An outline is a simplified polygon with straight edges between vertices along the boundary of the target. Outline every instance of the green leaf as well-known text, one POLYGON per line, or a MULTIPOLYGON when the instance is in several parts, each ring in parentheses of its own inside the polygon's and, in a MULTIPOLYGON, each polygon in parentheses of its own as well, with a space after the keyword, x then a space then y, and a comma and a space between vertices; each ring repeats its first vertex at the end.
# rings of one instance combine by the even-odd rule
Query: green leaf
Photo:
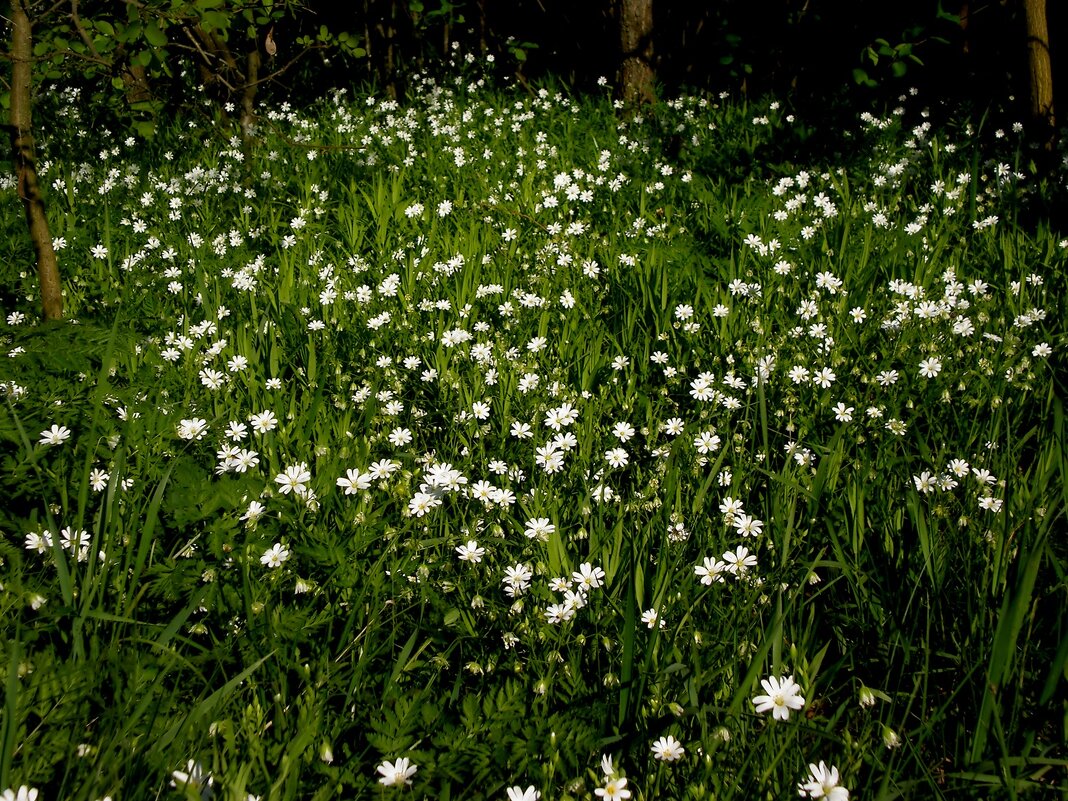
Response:
POLYGON ((167 35, 162 31, 157 22, 153 19, 147 26, 144 31, 145 38, 149 45, 156 48, 162 48, 166 46, 167 42, 167 35))
POLYGON ((897 61, 892 64, 891 70, 893 75, 899 78, 904 76, 907 72, 907 66, 905 62, 897 61))
POLYGON ((105 20, 98 20, 94 22, 95 29, 106 36, 115 37, 115 30, 111 23, 105 20))
POLYGON ((226 31, 230 23, 230 19, 225 13, 217 11, 206 11, 201 18, 201 27, 206 31, 226 31))
POLYGON ((937 11, 936 18, 947 21, 958 27, 961 23, 961 19, 960 15, 954 14, 946 11, 942 6, 941 2, 939 2, 937 11))
POLYGON ((142 31, 142 26, 138 20, 134 20, 128 25, 119 25, 116 31, 117 39, 123 43, 129 44, 140 38, 142 31))

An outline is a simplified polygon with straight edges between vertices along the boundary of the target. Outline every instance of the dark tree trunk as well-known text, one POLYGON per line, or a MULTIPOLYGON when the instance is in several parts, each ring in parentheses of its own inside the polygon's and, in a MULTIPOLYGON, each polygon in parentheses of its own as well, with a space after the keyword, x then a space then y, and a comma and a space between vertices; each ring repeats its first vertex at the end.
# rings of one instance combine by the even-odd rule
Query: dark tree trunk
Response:
POLYGON ((396 100, 402 92, 397 80, 396 69, 399 27, 396 3, 370 0, 364 6, 364 18, 367 22, 365 37, 369 70, 379 89, 384 90, 390 99, 396 100))
POLYGON ((484 55, 489 51, 488 30, 486 8, 486 0, 476 0, 477 26, 479 41, 480 54, 484 55))
POLYGON ((1052 130, 1054 125, 1053 86, 1048 27, 1046 12, 1046 0, 1024 0, 1024 6, 1027 30, 1027 40, 1030 86, 1031 114, 1034 120, 1045 124, 1052 130))
POLYGON ((622 100, 629 106, 655 102, 655 74, 652 61, 653 53, 653 0, 620 0, 618 9, 621 52, 620 85, 622 100))
POLYGON ((32 27, 24 0, 11 0, 11 58, 12 66, 10 100, 10 125, 12 156, 15 168, 19 195, 23 203, 30 237, 35 251, 43 319, 47 321, 61 319, 63 312, 62 287, 43 200, 37 179, 32 132, 32 27))

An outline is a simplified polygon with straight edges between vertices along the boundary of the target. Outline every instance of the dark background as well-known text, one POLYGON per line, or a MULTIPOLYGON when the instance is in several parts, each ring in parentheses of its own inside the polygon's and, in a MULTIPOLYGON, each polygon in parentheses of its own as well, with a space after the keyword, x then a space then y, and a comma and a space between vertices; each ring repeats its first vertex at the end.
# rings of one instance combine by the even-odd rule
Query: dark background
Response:
MULTIPOLYGON (((893 96, 915 85, 928 96, 983 105, 1013 97, 1025 105, 1028 94, 1025 31, 1022 0, 736 0, 713 1, 653 0, 655 66, 663 94, 670 95, 689 89, 726 90, 734 94, 790 93, 800 102, 819 103, 853 90, 893 96), (906 43, 923 65, 899 57, 905 74, 894 73, 893 58, 881 57, 875 65, 864 54, 881 39, 892 47, 906 43), (866 72, 865 83, 857 83, 856 69, 866 72), (965 25, 952 17, 966 16, 965 25)), ((432 65, 452 41, 461 42, 463 52, 492 52, 500 57, 505 73, 519 67, 522 78, 537 80, 552 76, 577 90, 593 90, 600 75, 614 82, 619 56, 615 3, 610 0, 487 0, 456 3, 364 0, 346 8, 320 1, 310 6, 312 20, 361 35, 369 52, 366 59, 348 64, 333 77, 394 84, 403 92, 403 74, 432 65), (524 43, 525 60, 518 63, 508 50, 511 45, 524 43), (383 64, 386 50, 391 50, 391 67, 383 64)), ((1063 99, 1068 61, 1059 51, 1068 18, 1065 0, 1047 1, 1055 89, 1063 99)))

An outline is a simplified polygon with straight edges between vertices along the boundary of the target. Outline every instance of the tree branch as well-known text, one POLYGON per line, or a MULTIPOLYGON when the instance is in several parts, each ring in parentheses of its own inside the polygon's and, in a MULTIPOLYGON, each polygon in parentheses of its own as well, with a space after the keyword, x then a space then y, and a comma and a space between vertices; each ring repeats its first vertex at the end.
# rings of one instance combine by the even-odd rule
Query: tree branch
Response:
POLYGON ((70 0, 70 18, 73 26, 81 39, 94 57, 98 59, 102 58, 96 48, 91 38, 82 23, 78 10, 80 0, 70 0))

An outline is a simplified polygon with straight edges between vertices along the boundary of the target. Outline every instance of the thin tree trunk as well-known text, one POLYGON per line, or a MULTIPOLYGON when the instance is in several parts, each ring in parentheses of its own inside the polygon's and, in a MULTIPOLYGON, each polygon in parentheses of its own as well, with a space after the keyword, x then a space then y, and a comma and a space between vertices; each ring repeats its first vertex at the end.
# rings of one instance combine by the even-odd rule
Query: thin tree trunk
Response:
POLYGON ((240 124, 243 142, 247 148, 251 141, 254 122, 255 118, 254 103, 259 81, 259 70, 261 63, 261 57, 258 47, 254 44, 247 54, 246 63, 245 85, 242 89, 240 124))
POLYGON ((25 0, 11 0, 11 54, 12 68, 10 102, 10 127, 12 152, 19 194, 24 204, 27 225, 36 256, 43 320, 59 320, 63 313, 62 287, 43 200, 38 184, 33 147, 31 94, 32 84, 32 34, 31 21, 25 6, 25 0))
POLYGON ((488 30, 486 7, 486 0, 476 0, 477 22, 477 26, 479 37, 479 42, 480 54, 484 56, 489 51, 488 30))
POLYGON ((1024 0, 1024 6, 1027 29, 1027 42, 1030 79, 1031 111, 1033 119, 1043 122, 1052 129, 1054 125, 1053 86, 1046 8, 1046 0, 1024 0))
POLYGON ((655 102, 655 75, 652 62, 653 11, 652 0, 621 0, 619 8, 619 27, 622 60, 620 78, 622 99, 629 106, 655 102))

